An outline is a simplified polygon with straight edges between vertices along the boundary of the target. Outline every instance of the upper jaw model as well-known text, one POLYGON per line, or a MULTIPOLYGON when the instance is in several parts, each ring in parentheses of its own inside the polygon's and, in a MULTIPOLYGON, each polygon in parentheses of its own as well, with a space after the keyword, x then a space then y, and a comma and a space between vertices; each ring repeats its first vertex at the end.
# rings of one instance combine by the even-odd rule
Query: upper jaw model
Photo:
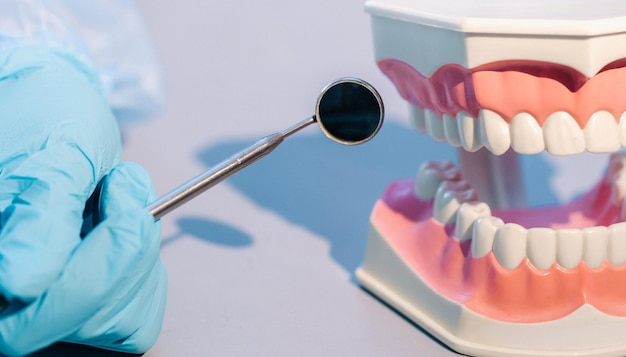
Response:
POLYGON ((626 155, 617 151, 626 146, 626 4, 621 0, 440 0, 367 0, 366 9, 371 14, 377 63, 411 107, 411 119, 416 129, 459 148, 460 168, 446 162, 424 162, 414 180, 393 181, 373 208, 365 260, 356 275, 361 284, 457 352, 479 356, 626 356, 626 191, 626 155), (583 152, 612 153, 605 176, 586 194, 566 205, 531 209, 524 207, 516 155, 544 152, 556 155, 571 155, 583 152))

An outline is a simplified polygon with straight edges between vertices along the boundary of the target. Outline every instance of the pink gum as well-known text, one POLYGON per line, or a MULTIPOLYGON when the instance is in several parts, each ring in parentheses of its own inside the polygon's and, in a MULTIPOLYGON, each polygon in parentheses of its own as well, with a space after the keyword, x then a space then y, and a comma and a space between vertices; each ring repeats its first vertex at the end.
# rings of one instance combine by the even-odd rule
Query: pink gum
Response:
MULTIPOLYGON (((469 241, 461 243, 453 236, 454 225, 444 226, 432 219, 432 201, 425 201, 415 197, 412 190, 413 181, 407 180, 392 183, 375 206, 371 219, 374 225, 406 264, 423 280, 441 295, 453 300, 482 315, 502 321, 524 323, 549 321, 566 316, 587 302, 607 314, 626 317, 626 283, 626 266, 615 267, 605 262, 600 268, 591 269, 582 262, 574 269, 567 270, 555 264, 550 269, 540 270, 534 267, 527 258, 514 270, 506 270, 499 265, 492 253, 480 258, 471 257, 469 241)), ((565 211, 570 210, 569 218, 576 217, 575 213, 582 205, 578 202, 566 207, 565 211)), ((545 208, 538 214, 529 216, 543 217, 561 208, 545 208)), ((582 222, 570 222, 569 226, 579 226, 582 222)), ((583 196, 583 202, 592 198, 583 196)), ((563 216, 561 211, 556 216, 563 216)), ((588 214, 580 213, 581 217, 588 214)))
POLYGON ((454 116, 462 110, 477 118, 480 109, 488 109, 498 113, 509 123, 516 114, 525 112, 530 114, 542 125, 550 114, 561 111, 570 113, 581 127, 585 126, 590 116, 597 111, 604 110, 609 112, 618 120, 626 108, 626 101, 623 95, 626 91, 626 67, 608 66, 592 78, 585 78, 578 72, 560 65, 545 62, 513 60, 487 64, 471 70, 456 64, 444 64, 429 79, 408 64, 396 59, 385 59, 378 62, 380 69, 391 79, 404 99, 419 107, 429 109, 439 116, 446 114, 454 116))

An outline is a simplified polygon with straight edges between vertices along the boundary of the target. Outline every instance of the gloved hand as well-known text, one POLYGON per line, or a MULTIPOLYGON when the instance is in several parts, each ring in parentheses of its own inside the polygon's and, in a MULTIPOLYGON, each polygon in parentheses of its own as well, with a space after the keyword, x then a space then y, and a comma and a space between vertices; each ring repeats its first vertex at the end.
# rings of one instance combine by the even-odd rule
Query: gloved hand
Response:
POLYGON ((120 160, 121 144, 119 128, 94 75, 73 57, 44 48, 18 48, 9 53, 0 50, 0 294, 12 302, 29 303, 43 294, 59 277, 72 253, 81 242, 79 235, 85 203, 99 180, 120 160))
POLYGON ((116 166, 104 180, 100 201, 101 222, 87 235, 66 264, 61 275, 44 294, 18 313, 0 320, 0 352, 10 355, 23 355, 58 341, 77 343, 113 350, 136 353, 145 352, 154 342, 161 328, 166 296, 166 274, 160 259, 159 225, 145 208, 146 204, 155 199, 149 177, 137 164, 127 164, 116 166))
POLYGON ((94 75, 73 57, 42 48, 20 48, 8 54, 4 47, 0 54, 0 293, 12 304, 0 316, 0 353, 20 355, 61 340, 122 351, 141 352, 152 344, 160 328, 164 304, 165 274, 158 257, 158 228, 144 208, 151 191, 149 181, 142 171, 125 165, 113 171, 105 183, 102 198, 103 222, 82 241, 80 235, 85 203, 99 181, 121 160, 121 144, 119 128, 94 75))

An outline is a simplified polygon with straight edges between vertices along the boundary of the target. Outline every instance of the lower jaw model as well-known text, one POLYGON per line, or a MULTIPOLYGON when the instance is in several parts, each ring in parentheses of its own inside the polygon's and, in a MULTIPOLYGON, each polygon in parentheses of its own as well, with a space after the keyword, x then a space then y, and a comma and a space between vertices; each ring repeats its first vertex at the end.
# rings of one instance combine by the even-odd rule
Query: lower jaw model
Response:
MULTIPOLYGON (((428 43, 444 43, 431 37, 457 36, 446 31, 376 15, 377 1, 370 1, 379 66, 397 87, 399 94, 410 103, 412 121, 416 129, 459 148, 461 167, 448 162, 424 162, 414 179, 393 181, 373 208, 365 260, 357 272, 359 283, 451 348, 462 353, 479 356, 622 356, 626 354, 626 157, 620 150, 626 143, 626 51, 604 46, 589 50, 602 52, 593 66, 588 59, 566 63, 559 51, 517 57, 525 43, 523 35, 510 36, 511 57, 505 45, 498 47, 495 55, 485 55, 489 50, 465 42, 465 56, 462 60, 414 61, 406 35, 410 30, 431 38, 428 43), (565 205, 530 209, 523 207, 516 161, 518 154, 534 154, 546 151, 554 155, 571 155, 583 152, 612 153, 605 175, 587 193, 565 205), (482 51, 480 60, 471 61, 473 52, 482 51), (402 41, 392 46, 388 41, 402 41)), ((549 41, 563 40, 533 35, 539 48, 550 48, 549 41)), ((587 36, 580 41, 594 41, 587 36)))

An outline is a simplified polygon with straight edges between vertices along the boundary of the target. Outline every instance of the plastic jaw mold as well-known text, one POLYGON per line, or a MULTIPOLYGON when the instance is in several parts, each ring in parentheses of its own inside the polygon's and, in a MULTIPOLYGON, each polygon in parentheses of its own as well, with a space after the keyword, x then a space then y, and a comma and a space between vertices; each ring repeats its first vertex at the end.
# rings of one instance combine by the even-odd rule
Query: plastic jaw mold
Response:
POLYGON ((473 356, 624 356, 626 350, 626 154, 616 152, 626 145, 626 28, 626 8, 621 0, 527 0, 368 0, 365 5, 371 15, 377 64, 396 86, 400 95, 411 105, 411 119, 416 129, 459 148, 461 168, 446 162, 426 162, 421 166, 415 179, 392 182, 372 210, 366 256, 356 275, 361 284, 454 350, 473 356), (583 152, 612 153, 605 176, 585 195, 566 205, 531 209, 524 207, 516 155, 546 152, 555 155, 570 155, 583 152))

